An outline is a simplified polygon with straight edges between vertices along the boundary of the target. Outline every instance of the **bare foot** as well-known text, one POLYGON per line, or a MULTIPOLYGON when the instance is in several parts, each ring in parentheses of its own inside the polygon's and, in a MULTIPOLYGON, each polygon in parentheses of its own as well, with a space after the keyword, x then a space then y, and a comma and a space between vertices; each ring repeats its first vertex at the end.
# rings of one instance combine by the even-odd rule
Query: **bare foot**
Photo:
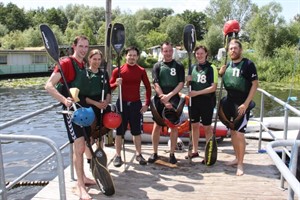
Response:
POLYGON ((225 165, 230 166, 237 165, 238 161, 239 160, 235 159, 232 161, 225 162, 225 165))
POLYGON ((84 180, 85 185, 87 186, 96 185, 96 181, 92 179, 85 177, 84 180))
POLYGON ((86 190, 85 186, 83 186, 77 185, 77 189, 79 194, 78 194, 80 198, 80 200, 92 200, 92 198, 88 193, 86 190))
POLYGON ((237 166, 237 170, 236 175, 238 176, 242 176, 244 173, 243 165, 242 164, 238 164, 237 166))

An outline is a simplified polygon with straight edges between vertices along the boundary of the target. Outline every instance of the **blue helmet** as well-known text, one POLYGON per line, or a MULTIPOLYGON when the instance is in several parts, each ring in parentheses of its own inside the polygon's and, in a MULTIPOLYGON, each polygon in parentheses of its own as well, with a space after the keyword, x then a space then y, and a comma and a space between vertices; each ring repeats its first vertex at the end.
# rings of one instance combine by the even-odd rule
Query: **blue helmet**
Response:
POLYGON ((95 119, 95 115, 93 110, 90 106, 89 108, 82 107, 73 112, 72 122, 79 126, 86 127, 91 125, 95 119))

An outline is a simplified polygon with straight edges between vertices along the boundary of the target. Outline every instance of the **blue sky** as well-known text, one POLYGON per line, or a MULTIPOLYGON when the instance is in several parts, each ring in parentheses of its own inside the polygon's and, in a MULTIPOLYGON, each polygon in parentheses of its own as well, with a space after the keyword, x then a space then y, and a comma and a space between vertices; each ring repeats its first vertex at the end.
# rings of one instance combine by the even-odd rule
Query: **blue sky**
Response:
MULTIPOLYGON (((203 11, 208 4, 210 0, 112 0, 112 8, 119 7, 124 11, 130 11, 134 12, 139 9, 144 8, 150 8, 159 7, 172 8, 176 13, 180 13, 186 9, 199 11, 203 11)), ((1 0, 5 5, 10 2, 15 4, 21 8, 25 8, 25 10, 34 9, 41 7, 47 8, 56 7, 64 7, 68 4, 82 4, 90 6, 106 7, 106 0, 44 0, 1 0)), ((292 19, 297 13, 300 13, 300 0, 274 0, 281 4, 283 8, 283 12, 281 13, 288 21, 292 19)), ((252 2, 257 4, 260 7, 267 4, 273 0, 252 0, 252 2)))

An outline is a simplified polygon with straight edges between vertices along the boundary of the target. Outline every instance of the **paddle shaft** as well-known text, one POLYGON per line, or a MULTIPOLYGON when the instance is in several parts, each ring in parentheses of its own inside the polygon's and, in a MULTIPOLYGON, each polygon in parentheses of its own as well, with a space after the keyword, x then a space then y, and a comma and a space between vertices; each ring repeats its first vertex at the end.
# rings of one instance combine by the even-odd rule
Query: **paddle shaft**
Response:
MULTIPOLYGON (((221 79, 220 91, 219 92, 217 104, 217 111, 215 117, 213 132, 214 136, 216 133, 216 129, 218 117, 218 114, 220 106, 220 101, 222 96, 223 84, 224 84, 223 77, 221 79)), ((227 63, 228 55, 228 46, 230 41, 233 36, 233 34, 235 34, 235 37, 237 33, 230 33, 231 36, 228 35, 230 34, 225 35, 224 43, 225 47, 225 56, 224 65, 228 64, 227 63)))
MULTIPOLYGON (((217 151, 216 132, 216 127, 218 118, 218 114, 220 105, 220 101, 222 96, 223 82, 223 77, 221 80, 221 84, 218 98, 217 107, 217 112, 215 116, 214 126, 212 135, 207 142, 205 148, 205 164, 208 166, 214 165, 217 159, 217 151)), ((224 64, 226 65, 228 56, 228 35, 225 35, 225 41, 224 39, 225 47, 225 51, 226 51, 224 64)))
MULTIPOLYGON (((121 78, 120 59, 121 56, 120 55, 123 47, 125 43, 125 32, 124 25, 120 23, 115 23, 112 28, 112 32, 111 41, 113 47, 117 54, 118 75, 119 78, 121 78)), ((125 143, 124 136, 125 132, 123 122, 122 120, 121 126, 122 136, 123 151, 124 163, 124 168, 126 172, 126 162, 125 143)), ((121 83, 118 87, 119 93, 119 99, 120 113, 123 119, 123 113, 122 94, 122 85, 121 83)))
MULTIPOLYGON (((123 121, 121 122, 122 140, 123 153, 124 163, 124 168, 126 171, 126 164, 125 166, 126 160, 125 143, 124 135, 125 133, 123 121)), ((120 84, 119 87, 119 101, 120 109, 120 113, 123 119, 123 110, 122 93, 122 84, 120 84)), ((117 58, 118 68, 118 77, 121 78, 120 60, 120 53, 119 53, 117 58)))
MULTIPOLYGON (((106 78, 107 64, 108 64, 107 57, 108 57, 106 54, 106 62, 103 67, 103 71, 102 84, 101 101, 102 102, 104 101, 105 95, 105 88, 106 78)), ((107 29, 106 38, 107 42, 106 40, 106 43, 108 49, 110 47, 110 43, 111 39, 110 41, 111 29, 111 25, 110 23, 107 29)), ((103 109, 102 107, 99 118, 100 126, 103 127, 102 116, 103 118, 103 109)), ((101 132, 99 132, 99 147, 100 145, 100 137, 102 140, 101 132)))
MULTIPOLYGON (((189 140, 188 155, 189 161, 191 164, 192 160, 192 157, 191 157, 193 145, 192 131, 191 118, 192 99, 190 96, 189 101, 188 111, 189 117, 189 131, 190 131, 189 136, 189 140)), ((189 69, 188 71, 188 75, 191 75, 191 52, 188 52, 188 65, 189 69)), ((191 82, 190 80, 188 84, 189 86, 189 92, 191 92, 191 82)))
MULTIPOLYGON (((188 53, 188 75, 191 75, 191 55, 196 43, 196 34, 194 26, 191 24, 189 24, 185 26, 184 31, 184 46, 188 53)), ((191 156, 192 152, 193 144, 192 140, 191 121, 189 123, 189 138, 188 155, 189 161, 191 164, 192 160, 191 156)), ((191 108, 192 104, 191 97, 189 99, 188 114, 189 112, 189 119, 191 119, 191 108)), ((189 88, 189 92, 191 92, 191 86, 190 81, 188 82, 189 88)))

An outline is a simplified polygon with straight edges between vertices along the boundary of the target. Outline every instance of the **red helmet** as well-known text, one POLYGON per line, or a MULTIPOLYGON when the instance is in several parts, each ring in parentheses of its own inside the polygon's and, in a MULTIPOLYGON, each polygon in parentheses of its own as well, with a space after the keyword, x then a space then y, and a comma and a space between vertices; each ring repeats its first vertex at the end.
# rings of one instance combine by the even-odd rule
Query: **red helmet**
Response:
POLYGON ((103 125, 107 128, 111 129, 115 129, 119 127, 121 124, 122 120, 121 115, 115 112, 107 112, 109 113, 105 113, 103 119, 103 125))
POLYGON ((238 33, 240 30, 240 26, 238 21, 236 20, 231 20, 227 21, 224 25, 223 30, 223 32, 225 36, 229 34, 230 33, 238 33))

